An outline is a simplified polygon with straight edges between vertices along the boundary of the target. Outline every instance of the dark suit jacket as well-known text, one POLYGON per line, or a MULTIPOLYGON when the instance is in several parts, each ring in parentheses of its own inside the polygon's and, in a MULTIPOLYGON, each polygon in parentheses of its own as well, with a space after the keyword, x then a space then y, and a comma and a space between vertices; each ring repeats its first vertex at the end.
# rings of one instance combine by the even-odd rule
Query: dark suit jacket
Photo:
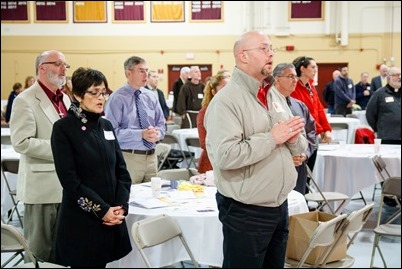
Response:
POLYGON ((381 76, 375 76, 377 77, 373 77, 371 82, 370 89, 373 92, 382 87, 382 83, 381 76))
MULTIPOLYGON (((155 89, 157 90, 159 102, 161 106, 165 119, 167 119, 168 118, 170 114, 170 110, 168 106, 167 105, 164 94, 161 89, 155 89)), ((150 90, 151 90, 147 85, 144 87, 150 90)))

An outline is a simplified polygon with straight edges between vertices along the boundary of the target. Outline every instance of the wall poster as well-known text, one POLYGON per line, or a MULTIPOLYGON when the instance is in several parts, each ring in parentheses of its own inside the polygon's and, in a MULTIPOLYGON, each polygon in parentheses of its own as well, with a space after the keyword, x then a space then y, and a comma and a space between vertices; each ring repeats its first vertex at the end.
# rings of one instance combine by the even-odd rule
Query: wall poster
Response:
POLYGON ((67 22, 67 2, 65 1, 35 1, 34 4, 34 9, 35 17, 34 21, 38 23, 45 23, 47 22, 52 23, 63 22, 67 22))
POLYGON ((1 22, 4 23, 26 23, 30 22, 28 4, 29 6, 29 1, 1 1, 1 22))
POLYGON ((191 1, 190 12, 191 16, 190 21, 193 22, 210 22, 223 21, 223 1, 191 1))
POLYGON ((106 1, 73 1, 74 15, 74 21, 75 23, 98 22, 107 22, 107 20, 106 1))
POLYGON ((151 5, 151 22, 184 22, 184 1, 150 1, 151 5))
POLYGON ((143 22, 145 21, 144 14, 144 1, 114 1, 113 4, 113 22, 143 22))
POLYGON ((323 20, 324 18, 324 1, 289 1, 289 20, 323 20))

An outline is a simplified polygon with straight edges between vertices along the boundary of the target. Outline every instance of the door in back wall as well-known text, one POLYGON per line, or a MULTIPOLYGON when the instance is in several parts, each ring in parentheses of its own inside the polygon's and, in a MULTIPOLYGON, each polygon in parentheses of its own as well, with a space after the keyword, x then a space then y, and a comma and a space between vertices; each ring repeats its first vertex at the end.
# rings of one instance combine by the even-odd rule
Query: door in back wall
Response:
POLYGON ((212 75, 212 64, 197 64, 185 65, 175 64, 173 65, 168 65, 168 94, 171 90, 172 92, 173 85, 180 75, 180 69, 185 66, 199 66, 201 71, 201 76, 202 80, 201 81, 204 85, 204 82, 207 77, 212 75))
MULTIPOLYGON (((325 108, 329 107, 328 106, 323 97, 323 91, 325 87, 328 82, 332 81, 332 75, 333 71, 338 70, 340 70, 341 67, 348 66, 348 63, 317 63, 318 67, 318 77, 317 81, 318 85, 316 86, 315 87, 318 93, 321 102, 324 107, 325 108)), ((355 80, 354 83, 356 83, 355 80)))

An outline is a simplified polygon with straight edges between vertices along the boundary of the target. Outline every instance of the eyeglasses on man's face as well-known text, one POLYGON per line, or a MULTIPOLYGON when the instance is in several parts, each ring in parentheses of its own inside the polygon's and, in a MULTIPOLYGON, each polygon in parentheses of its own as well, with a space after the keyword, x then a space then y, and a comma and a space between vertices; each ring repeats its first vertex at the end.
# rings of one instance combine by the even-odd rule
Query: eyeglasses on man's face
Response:
POLYGON ((46 64, 51 64, 57 67, 59 67, 63 66, 68 69, 68 68, 72 67, 70 65, 64 62, 60 61, 48 61, 50 62, 45 62, 41 63, 41 65, 46 64))
POLYGON ((298 76, 293 74, 288 74, 290 75, 282 76, 277 76, 279 77, 283 77, 287 78, 291 80, 297 80, 298 78, 298 76))
POLYGON ((242 50, 245 51, 258 50, 262 51, 265 54, 267 54, 272 51, 273 52, 275 52, 272 46, 273 45, 268 45, 270 46, 259 47, 247 49, 242 50))
POLYGON ((395 77, 401 77, 401 73, 397 73, 395 74, 391 74, 388 76, 395 77))
POLYGON ((89 90, 85 92, 91 95, 90 96, 97 98, 101 96, 102 95, 104 97, 108 95, 106 90, 95 91, 91 91, 89 90))

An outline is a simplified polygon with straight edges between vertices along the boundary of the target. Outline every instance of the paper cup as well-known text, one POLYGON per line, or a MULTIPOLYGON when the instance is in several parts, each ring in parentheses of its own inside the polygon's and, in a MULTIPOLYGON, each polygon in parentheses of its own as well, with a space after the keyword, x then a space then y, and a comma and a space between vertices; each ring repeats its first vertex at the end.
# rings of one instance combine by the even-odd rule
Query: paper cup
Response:
POLYGON ((381 139, 376 138, 375 140, 374 138, 374 152, 375 154, 379 154, 380 153, 381 143, 381 139))
POLYGON ((161 178, 159 177, 152 177, 151 179, 151 183, 152 195, 155 199, 156 198, 160 197, 161 189, 161 178))

